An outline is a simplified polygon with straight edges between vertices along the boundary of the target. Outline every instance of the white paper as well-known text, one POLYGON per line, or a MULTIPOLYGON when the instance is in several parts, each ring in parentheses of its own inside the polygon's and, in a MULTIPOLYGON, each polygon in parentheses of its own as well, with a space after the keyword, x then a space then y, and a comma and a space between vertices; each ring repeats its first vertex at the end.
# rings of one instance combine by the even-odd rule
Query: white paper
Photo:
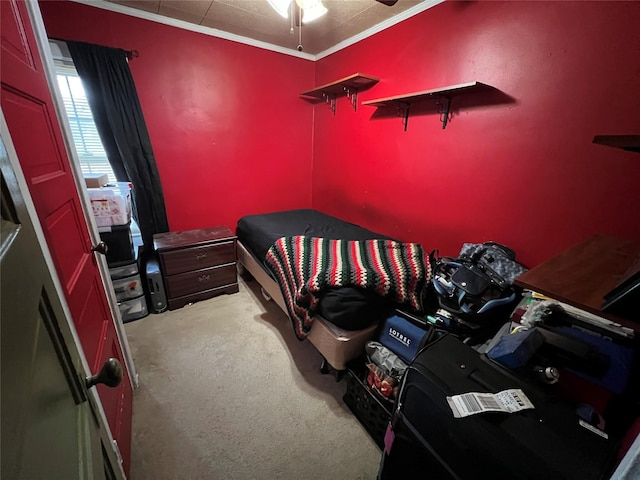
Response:
POLYGON ((453 412, 455 418, 461 418, 479 413, 490 412, 490 411, 497 412, 513 413, 525 409, 531 409, 535 407, 521 389, 508 389, 495 394, 474 392, 448 397, 446 397, 449 404, 453 412))

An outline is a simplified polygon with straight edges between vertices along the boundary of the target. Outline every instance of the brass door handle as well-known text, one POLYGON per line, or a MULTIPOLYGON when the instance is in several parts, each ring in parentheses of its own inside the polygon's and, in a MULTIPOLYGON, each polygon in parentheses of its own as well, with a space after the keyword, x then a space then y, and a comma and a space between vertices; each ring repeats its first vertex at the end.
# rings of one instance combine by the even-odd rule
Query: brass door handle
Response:
POLYGON ((115 358, 109 358, 104 364, 100 371, 95 375, 86 378, 85 383, 87 388, 91 388, 97 384, 104 384, 109 387, 115 387, 119 385, 123 377, 123 369, 121 363, 115 358))

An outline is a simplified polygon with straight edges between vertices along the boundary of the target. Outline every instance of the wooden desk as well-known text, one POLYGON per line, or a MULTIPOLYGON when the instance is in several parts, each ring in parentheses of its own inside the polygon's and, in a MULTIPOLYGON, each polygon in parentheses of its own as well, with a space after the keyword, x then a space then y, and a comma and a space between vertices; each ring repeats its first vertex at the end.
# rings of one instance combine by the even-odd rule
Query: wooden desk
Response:
POLYGON ((602 235, 596 235, 517 277, 514 283, 518 286, 535 291, 554 299, 621 324, 640 332, 640 304, 635 318, 624 318, 602 311, 603 297, 621 281, 624 275, 635 261, 640 257, 640 242, 602 235))

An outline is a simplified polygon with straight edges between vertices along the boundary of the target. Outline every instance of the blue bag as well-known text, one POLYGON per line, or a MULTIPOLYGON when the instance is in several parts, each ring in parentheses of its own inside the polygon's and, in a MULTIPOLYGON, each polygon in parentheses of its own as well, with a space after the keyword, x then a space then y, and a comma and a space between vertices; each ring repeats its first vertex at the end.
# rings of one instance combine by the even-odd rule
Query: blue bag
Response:
POLYGON ((411 363, 420 348, 426 339, 428 331, 416 325, 398 313, 385 320, 383 324, 379 337, 379 342, 392 351, 407 363, 411 363))

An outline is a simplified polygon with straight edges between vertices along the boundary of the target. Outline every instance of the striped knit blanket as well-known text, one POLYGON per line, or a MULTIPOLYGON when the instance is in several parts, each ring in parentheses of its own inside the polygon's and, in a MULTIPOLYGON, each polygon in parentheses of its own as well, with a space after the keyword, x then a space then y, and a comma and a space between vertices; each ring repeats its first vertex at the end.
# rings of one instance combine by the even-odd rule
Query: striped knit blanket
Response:
POLYGON ((388 240, 345 241, 303 236, 281 237, 270 248, 266 256, 265 263, 274 274, 280 286, 296 336, 301 340, 305 339, 310 331, 321 293, 330 288, 347 286, 366 288, 399 304, 405 305, 416 311, 422 311, 421 295, 431 276, 430 266, 420 245, 413 243, 404 243, 388 240))

